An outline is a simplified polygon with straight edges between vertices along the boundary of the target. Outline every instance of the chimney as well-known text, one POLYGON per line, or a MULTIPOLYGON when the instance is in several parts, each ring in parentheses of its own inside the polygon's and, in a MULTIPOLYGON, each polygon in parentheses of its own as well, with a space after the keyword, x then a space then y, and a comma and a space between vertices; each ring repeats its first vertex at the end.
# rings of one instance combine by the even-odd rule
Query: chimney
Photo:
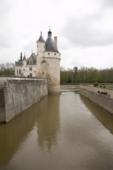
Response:
POLYGON ((54 37, 55 47, 57 51, 57 36, 54 37))

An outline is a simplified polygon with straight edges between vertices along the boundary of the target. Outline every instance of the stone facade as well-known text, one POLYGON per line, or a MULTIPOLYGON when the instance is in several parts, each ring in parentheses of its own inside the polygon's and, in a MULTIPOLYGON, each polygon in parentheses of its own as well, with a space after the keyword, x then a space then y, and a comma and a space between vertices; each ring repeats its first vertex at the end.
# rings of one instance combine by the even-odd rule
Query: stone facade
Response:
POLYGON ((36 71, 37 67, 36 62, 36 57, 35 53, 32 53, 28 59, 27 57, 27 60, 25 55, 23 56, 21 52, 20 57, 20 58, 15 64, 15 76, 22 77, 36 77, 36 75, 37 69, 36 71))
POLYGON ((49 30, 47 40, 45 41, 42 36, 42 32, 37 42, 37 53, 32 53, 30 57, 26 59, 26 56, 22 56, 22 54, 21 52, 20 59, 20 60, 16 62, 15 67, 15 75, 21 77, 31 77, 40 78, 44 78, 48 80, 48 85, 49 93, 56 93, 60 92, 60 57, 61 55, 59 51, 58 52, 57 41, 57 37, 52 38, 52 34, 51 30, 49 30))

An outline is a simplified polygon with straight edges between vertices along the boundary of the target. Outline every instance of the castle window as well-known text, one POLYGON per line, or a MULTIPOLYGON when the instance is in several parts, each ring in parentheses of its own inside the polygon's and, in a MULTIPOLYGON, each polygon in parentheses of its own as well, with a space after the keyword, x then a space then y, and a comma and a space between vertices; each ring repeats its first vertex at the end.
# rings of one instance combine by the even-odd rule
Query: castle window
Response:
POLYGON ((53 54, 56 55, 56 53, 53 54))
POLYGON ((21 69, 19 69, 19 73, 21 76, 21 69))
POLYGON ((17 70, 17 76, 18 74, 18 68, 17 70))
POLYGON ((41 64, 46 63, 46 61, 44 60, 42 60, 41 64))
POLYGON ((30 67, 29 70, 32 71, 32 67, 30 67))
POLYGON ((30 72, 29 77, 32 77, 32 73, 31 74, 30 72))
POLYGON ((47 54, 50 55, 50 53, 47 54))

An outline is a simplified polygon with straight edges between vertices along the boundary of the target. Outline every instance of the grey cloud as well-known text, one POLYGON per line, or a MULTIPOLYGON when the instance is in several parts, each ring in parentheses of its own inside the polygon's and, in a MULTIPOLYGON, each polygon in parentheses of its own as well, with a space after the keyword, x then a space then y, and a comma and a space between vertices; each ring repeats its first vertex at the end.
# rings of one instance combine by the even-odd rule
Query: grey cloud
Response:
POLYGON ((11 8, 11 4, 10 0, 0 0, 0 18, 2 16, 3 18, 3 15, 6 16, 10 10, 11 8))
POLYGON ((7 35, 3 35, 4 34, 6 33, 4 33, 1 35, 0 33, 0 49, 6 48, 10 48, 12 44, 12 37, 7 35))
POLYGON ((102 0, 103 5, 105 8, 108 7, 113 7, 113 0, 102 0))
POLYGON ((73 44, 84 46, 98 46, 112 44, 113 42, 113 30, 111 33, 108 29, 108 31, 104 31, 99 24, 98 24, 101 17, 103 17, 99 14, 100 15, 95 15, 91 16, 81 19, 79 19, 71 18, 65 27, 64 26, 63 33, 66 38, 67 36, 68 41, 69 41, 73 44))
POLYGON ((26 51, 28 53, 29 51, 30 55, 33 51, 35 51, 36 46, 35 41, 29 40, 28 39, 28 43, 23 46, 23 49, 22 49, 25 54, 26 54, 26 51))
POLYGON ((0 48, 2 49, 6 48, 10 48, 11 47, 12 39, 11 33, 8 32, 10 32, 10 28, 8 24, 6 23, 8 23, 8 19, 9 13, 11 9, 11 1, 9 0, 0 0, 0 48))

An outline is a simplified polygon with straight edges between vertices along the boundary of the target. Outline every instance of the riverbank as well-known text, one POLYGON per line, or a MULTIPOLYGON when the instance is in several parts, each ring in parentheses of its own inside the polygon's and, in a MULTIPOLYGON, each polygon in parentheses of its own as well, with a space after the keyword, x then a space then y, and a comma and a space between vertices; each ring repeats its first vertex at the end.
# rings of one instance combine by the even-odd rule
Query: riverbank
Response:
POLYGON ((106 110, 111 113, 113 113, 113 90, 99 88, 97 87, 92 86, 94 85, 90 85, 84 86, 86 85, 81 85, 80 87, 80 91, 79 91, 81 95, 83 95, 93 102, 95 103, 106 110))
POLYGON ((79 93, 84 96, 87 97, 87 98, 101 107, 111 113, 113 113, 113 89, 111 87, 113 86, 108 84, 107 83, 106 88, 103 88, 99 86, 98 87, 94 87, 94 85, 88 84, 84 84, 82 85, 61 85, 61 92, 75 92, 79 93))
POLYGON ((61 85, 61 90, 59 91, 64 92, 79 92, 80 88, 80 85, 61 85))

